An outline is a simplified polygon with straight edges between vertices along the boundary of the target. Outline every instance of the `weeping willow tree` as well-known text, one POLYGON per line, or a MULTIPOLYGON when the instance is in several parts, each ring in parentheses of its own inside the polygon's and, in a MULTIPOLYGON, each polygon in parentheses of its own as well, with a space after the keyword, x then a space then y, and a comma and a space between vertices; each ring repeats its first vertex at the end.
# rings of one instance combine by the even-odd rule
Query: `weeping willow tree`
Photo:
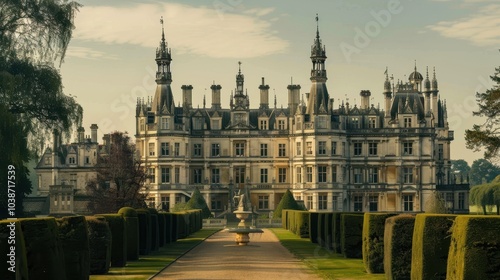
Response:
MULTIPOLYGON (((3 148, 0 155, 2 172, 6 171, 3 164, 12 165, 19 171, 15 179, 17 212, 20 216, 22 209, 22 199, 25 195, 30 193, 31 185, 27 179, 28 172, 25 167, 28 160, 39 156, 48 141, 53 130, 57 130, 68 138, 76 127, 80 126, 83 112, 81 107, 71 95, 64 95, 61 76, 58 69, 63 61, 65 53, 71 38, 74 27, 74 17, 80 5, 75 2, 55 0, 0 0, 0 108, 2 115, 0 146, 10 147, 13 142, 16 148, 3 148), (14 131, 18 133, 8 133, 14 131)), ((6 202, 3 198, 6 194, 6 188, 2 187, 0 191, 0 216, 6 216, 6 202)), ((5 187, 8 183, 6 176, 0 176, 0 185, 5 187)))

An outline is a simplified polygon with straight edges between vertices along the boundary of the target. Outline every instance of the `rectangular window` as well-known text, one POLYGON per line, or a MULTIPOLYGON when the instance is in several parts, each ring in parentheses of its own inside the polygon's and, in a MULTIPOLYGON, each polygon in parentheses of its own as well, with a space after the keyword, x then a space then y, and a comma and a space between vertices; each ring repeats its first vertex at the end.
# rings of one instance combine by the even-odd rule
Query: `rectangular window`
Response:
POLYGON ((196 157, 201 157, 202 155, 202 144, 193 144, 193 156, 196 157))
POLYGON ((354 128, 359 128, 359 119, 358 117, 354 117, 352 118, 351 119, 351 127, 354 128))
POLYGON ((260 120, 260 130, 266 130, 268 129, 267 120, 260 120))
POLYGON ((334 211, 338 210, 338 196, 332 196, 332 210, 334 211))
POLYGON ((408 184, 412 184, 413 182, 413 168, 411 167, 403 167, 403 182, 408 184))
POLYGON ((278 182, 281 183, 286 183, 287 181, 287 168, 278 168, 278 182))
POLYGON ((193 129, 196 130, 200 130, 204 128, 204 119, 202 118, 194 118, 193 121, 193 129))
POLYGON ((211 182, 212 184, 216 184, 220 183, 220 169, 218 168, 212 168, 211 171, 211 182))
POLYGON ((244 156, 245 144, 244 142, 236 142, 234 145, 235 152, 235 156, 238 157, 242 157, 244 156))
POLYGON ((166 196, 161 196, 161 206, 162 210, 168 211, 169 209, 170 202, 170 198, 169 195, 164 195, 166 196))
POLYGON ((302 154, 302 149, 301 142, 297 142, 296 145, 296 154, 297 156, 301 156, 302 154))
POLYGON ((258 198, 259 205, 259 209, 269 209, 269 196, 267 195, 259 195, 258 198))
POLYGON ((313 209, 313 197, 312 195, 308 195, 306 196, 307 200, 307 209, 309 210, 313 209))
POLYGON ((376 128, 376 118, 374 117, 370 117, 368 121, 368 127, 371 128, 376 128))
POLYGON ((368 179, 369 183, 378 183, 378 167, 372 167, 368 169, 368 179))
POLYGON ((177 185, 180 181, 180 169, 179 167, 175 167, 174 171, 175 171, 175 182, 177 185))
POLYGON ((319 141, 318 144, 318 155, 326 155, 326 141, 319 141))
POLYGON ((313 154, 312 149, 312 142, 308 141, 307 143, 306 141, 306 153, 307 155, 311 155, 313 154))
POLYGON ((412 155, 413 153, 413 143, 411 142, 403 142, 403 155, 412 155))
POLYGON ((413 206, 413 195, 403 195, 403 203, 404 211, 410 211, 408 212, 414 211, 413 206))
POLYGON ((327 194, 321 193, 319 194, 318 195, 318 210, 327 210, 327 194))
POLYGON ((443 160, 444 158, 444 145, 442 144, 438 144, 438 160, 443 160))
POLYGON ((235 182, 236 184, 240 184, 245 183, 245 167, 236 167, 234 168, 235 182))
POLYGON ((285 157, 286 155, 286 144, 278 144, 278 156, 281 157, 285 157))
POLYGON ((139 130, 141 131, 145 131, 145 119, 141 119, 139 122, 139 130))
POLYGON ((212 120, 211 123, 211 129, 216 130, 220 130, 220 120, 212 120))
POLYGON ((306 182, 311 183, 313 178, 312 173, 313 173, 313 169, 312 166, 307 166, 306 169, 306 182))
POLYGON ((260 183, 268 183, 268 169, 260 169, 260 183))
POLYGON ((214 157, 219 157, 220 155, 220 144, 216 143, 212 144, 211 145, 211 156, 214 157))
POLYGON ((149 156, 155 156, 155 143, 149 143, 149 156))
POLYGON ((286 128, 285 124, 285 120, 278 120, 278 130, 285 130, 286 128))
POLYGON ((404 120, 404 127, 407 128, 411 128, 412 126, 412 118, 410 117, 405 117, 404 120))
POLYGON ((462 209, 461 210, 465 209, 465 193, 463 192, 459 192, 458 195, 458 209, 462 209))
POLYGON ((363 178, 362 169, 360 168, 355 168, 353 169, 354 177, 354 183, 357 184, 363 183, 363 178))
POLYGON ((354 148, 354 156, 360 156, 362 153, 362 143, 355 143, 353 144, 354 148))
POLYGON ((263 157, 267 157, 268 155, 268 144, 260 144, 260 156, 263 157))
POLYGON ((76 162, 76 161, 75 157, 69 157, 69 164, 75 164, 76 162))
POLYGON ((180 143, 174 143, 174 155, 177 156, 175 157, 180 156, 180 143))
POLYGON ((338 166, 334 165, 332 167, 332 182, 335 182, 333 183, 337 182, 337 167, 338 166))
POLYGON ((369 196, 369 211, 372 212, 378 211, 378 196, 369 196))
POLYGON ((337 153, 337 142, 333 141, 331 143, 331 155, 336 155, 337 153))
POLYGON ((170 168, 162 167, 161 170, 161 183, 170 183, 170 168))
POLYGON ((446 193, 445 197, 446 207, 449 209, 454 209, 454 194, 452 193, 446 193))
POLYGON ((296 167, 296 179, 297 183, 302 183, 302 167, 296 167))
POLYGON ((369 156, 376 156, 378 153, 378 143, 368 143, 369 152, 369 156))
POLYGON ((74 186, 75 190, 77 187, 77 174, 70 174, 70 184, 74 186))
POLYGON ((317 121, 317 128, 326 128, 326 118, 323 116, 318 116, 317 121))
POLYGON ((154 184, 156 180, 154 179, 156 179, 155 176, 156 178, 155 173, 155 168, 149 168, 148 171, 149 182, 153 184, 154 184))
POLYGON ((344 142, 342 142, 342 156, 344 156, 345 158, 346 154, 346 143, 344 142))
POLYGON ((90 160, 89 156, 85 156, 85 164, 90 164, 90 160))
POLYGON ((168 151, 170 150, 169 143, 167 142, 162 142, 161 145, 161 156, 169 156, 170 152, 168 151))
POLYGON ((327 166, 321 165, 320 164, 317 168, 318 172, 318 182, 321 183, 326 183, 327 181, 327 166))
POLYGON ((193 183, 196 184, 201 184, 202 182, 202 169, 200 168, 194 168, 193 171, 193 183))
POLYGON ((354 211, 357 212, 362 212, 363 210, 363 196, 361 196, 357 195, 353 197, 353 201, 354 211))
POLYGON ((163 117, 161 118, 160 129, 164 130, 168 130, 169 128, 169 121, 167 117, 163 117))

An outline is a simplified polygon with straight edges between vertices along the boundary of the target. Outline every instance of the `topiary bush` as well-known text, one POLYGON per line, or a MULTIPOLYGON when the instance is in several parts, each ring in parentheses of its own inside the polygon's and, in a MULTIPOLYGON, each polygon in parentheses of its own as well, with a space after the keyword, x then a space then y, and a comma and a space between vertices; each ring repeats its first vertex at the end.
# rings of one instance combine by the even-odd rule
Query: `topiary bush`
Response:
POLYGON ((363 261, 365 269, 369 273, 384 273, 384 236, 385 220, 390 217, 397 215, 393 213, 364 213, 364 219, 362 240, 363 244, 363 261))
POLYGON ((303 210, 303 208, 298 204, 293 196, 293 194, 287 189, 273 213, 273 219, 277 219, 282 217, 282 211, 286 209, 297 210, 303 210))
POLYGON ((340 212, 336 212, 332 214, 332 225, 333 223, 332 230, 332 248, 333 252, 340 254, 341 254, 341 214, 340 212))
POLYGON ((58 231, 56 221, 54 218, 31 218, 19 220, 23 234, 26 251, 28 274, 30 280, 37 279, 43 280, 48 279, 66 279, 66 273, 64 264, 64 253, 58 238, 58 231))
POLYGON ((312 243, 318 243, 318 213, 314 212, 309 212, 309 238, 312 243))
POLYGON ((417 214, 416 216, 412 241, 412 258, 411 279, 446 279, 446 269, 447 261, 451 238, 450 229, 457 215, 445 214, 417 214))
POLYGON ((295 219, 294 223, 296 229, 295 234, 301 237, 302 238, 308 238, 309 236, 309 212, 307 211, 294 211, 294 215, 295 219))
POLYGON ((206 219, 207 218, 211 217, 211 213, 205 200, 203 196, 200 192, 198 188, 195 188, 195 189, 192 194, 191 197, 186 204, 185 207, 186 210, 192 210, 199 209, 201 212, 201 217, 206 219))
POLYGON ((341 246, 342 254, 347 258, 357 258, 362 259, 362 243, 363 222, 364 218, 363 214, 346 214, 342 213, 341 216, 341 246))
POLYGON ((107 222, 103 217, 87 216, 86 219, 88 226, 89 241, 90 259, 90 275, 101 274, 106 274, 109 270, 111 259, 111 254, 112 236, 107 222))
POLYGON ((410 279, 411 275, 412 242, 413 230, 414 232, 415 215, 403 214, 393 217, 387 218, 385 223, 384 240, 384 269, 385 275, 387 280, 410 279))
POLYGON ((148 255, 151 251, 151 246, 152 242, 151 240, 152 232, 150 212, 148 210, 144 209, 138 209, 136 210, 139 223, 139 254, 142 255, 148 255))
POLYGON ((145 210, 149 211, 151 223, 151 236, 150 243, 151 241, 150 247, 151 251, 158 251, 159 249, 159 233, 158 216, 158 211, 152 208, 148 208, 145 210))
POLYGON ((28 280, 28 272, 26 250, 23 234, 21 228, 20 221, 1 220, 0 223, 0 261, 3 265, 3 268, 0 272, 0 279, 11 279, 28 280), (14 267, 15 273, 7 268, 14 267), (15 234, 11 236, 11 232, 15 234), (14 248, 14 251, 10 250, 14 248))
POLYGON ((122 215, 125 223, 126 232, 127 240, 127 260, 138 260, 139 256, 139 221, 137 215, 136 209, 129 207, 122 207, 117 213, 122 215))
POLYGON ((64 252, 64 263, 67 279, 80 279, 84 280, 89 278, 90 272, 90 256, 89 243, 88 226, 84 216, 71 216, 67 217, 63 217, 56 220, 58 227, 58 237, 64 252))
POLYGON ((500 226, 500 217, 496 216, 485 216, 466 215, 458 216, 455 220, 452 229, 452 234, 447 266, 447 279, 453 280, 464 279, 500 279, 500 236, 499 232, 500 226))
POLYGON ((111 256, 111 267, 125 267, 127 260, 127 238, 126 234, 127 232, 124 219, 121 214, 99 214, 98 217, 104 217, 107 222, 111 232, 112 237, 111 256))

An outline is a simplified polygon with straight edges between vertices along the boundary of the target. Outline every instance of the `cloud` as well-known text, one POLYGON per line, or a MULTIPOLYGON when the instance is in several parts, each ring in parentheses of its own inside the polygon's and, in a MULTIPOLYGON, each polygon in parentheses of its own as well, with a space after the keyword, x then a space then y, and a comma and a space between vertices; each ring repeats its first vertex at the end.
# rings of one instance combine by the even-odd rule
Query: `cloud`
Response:
POLYGON ((250 9, 245 12, 239 13, 208 7, 195 7, 187 5, 171 3, 166 4, 141 4, 125 7, 95 6, 84 6, 76 17, 74 39, 112 44, 128 44, 154 48, 158 46, 161 34, 160 17, 163 16, 166 40, 175 53, 189 53, 217 58, 243 58, 264 56, 285 51, 289 45, 287 41, 278 37, 271 27, 272 17, 268 20, 263 17, 272 13, 274 9, 270 8, 256 9, 250 9))
POLYGON ((107 54, 107 53, 95 50, 90 48, 84 47, 74 46, 70 45, 67 50, 66 53, 66 57, 73 57, 85 59, 108 59, 115 60, 117 59, 116 55, 107 54))
POLYGON ((434 25, 426 26, 430 29, 439 33, 444 37, 460 39, 469 41, 478 46, 496 46, 500 45, 500 5, 496 4, 492 4, 479 9, 478 13, 452 21, 441 21, 434 25))

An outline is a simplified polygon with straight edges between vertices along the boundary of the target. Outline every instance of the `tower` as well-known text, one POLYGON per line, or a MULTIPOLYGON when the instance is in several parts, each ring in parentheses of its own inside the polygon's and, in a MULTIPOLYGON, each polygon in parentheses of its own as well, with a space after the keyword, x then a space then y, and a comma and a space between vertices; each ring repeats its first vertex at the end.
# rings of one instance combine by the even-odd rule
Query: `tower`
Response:
POLYGON ((238 110, 247 110, 249 105, 248 98, 248 97, 244 92, 244 76, 241 72, 241 62, 238 62, 239 66, 238 74, 236 76, 236 87, 235 92, 233 98, 234 98, 233 109, 238 110))

